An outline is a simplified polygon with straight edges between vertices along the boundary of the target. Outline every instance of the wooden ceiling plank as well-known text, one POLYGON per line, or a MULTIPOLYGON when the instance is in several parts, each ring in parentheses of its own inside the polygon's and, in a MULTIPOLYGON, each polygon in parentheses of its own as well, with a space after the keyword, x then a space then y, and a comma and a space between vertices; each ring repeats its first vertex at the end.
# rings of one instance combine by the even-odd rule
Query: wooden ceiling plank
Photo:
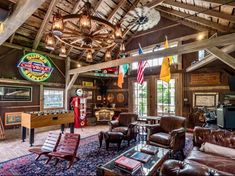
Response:
POLYGON ((123 59, 118 59, 106 62, 78 68, 76 69, 71 69, 69 72, 70 75, 82 73, 92 71, 99 69, 109 68, 110 67, 114 67, 125 64, 128 64, 142 60, 142 61, 157 58, 159 58, 171 55, 182 54, 189 53, 208 48, 211 48, 215 46, 223 46, 227 45, 234 44, 235 38, 235 33, 231 33, 233 34, 230 34, 211 39, 207 39, 199 41, 194 42, 176 47, 166 49, 140 55, 128 57, 123 59))
POLYGON ((223 62, 232 68, 235 69, 235 58, 228 54, 224 52, 220 49, 217 48, 217 47, 214 47, 210 48, 205 49, 221 61, 223 62))
POLYGON ((49 6, 45 16, 38 32, 35 38, 33 45, 33 49, 37 49, 38 46, 40 41, 41 41, 42 37, 44 33, 44 31, 50 20, 50 18, 56 6, 56 4, 60 1, 58 0, 52 0, 49 6))
POLYGON ((20 26, 36 11, 42 4, 45 0, 39 0, 35 1, 29 0, 20 0, 17 4, 15 9, 8 19, 4 22, 5 29, 4 30, 1 34, 0 32, 0 45, 2 45, 20 26))
POLYGON ((231 29, 226 26, 221 25, 210 21, 196 16, 189 16, 188 14, 178 11, 168 8, 164 7, 160 6, 162 7, 156 7, 156 9, 162 12, 164 12, 180 18, 185 19, 189 21, 191 21, 195 23, 199 23, 200 24, 217 30, 221 32, 228 32, 233 29, 231 29))
POLYGON ((227 14, 213 10, 202 7, 200 7, 188 4, 178 2, 176 1, 166 0, 162 3, 165 4, 170 5, 176 7, 189 10, 199 13, 205 14, 211 16, 223 19, 225 19, 234 23, 235 23, 235 16, 227 14))
POLYGON ((220 4, 220 5, 224 4, 232 6, 235 6, 235 2, 232 0, 203 0, 204 2, 213 3, 220 4))
POLYGON ((165 1, 163 0, 153 0, 147 4, 147 7, 152 8, 153 8, 159 5, 165 1))
MULTIPOLYGON (((192 65, 187 68, 186 67, 186 72, 190 72, 198 69, 218 59, 213 55, 209 55, 207 56, 200 61, 192 65)), ((220 50, 226 53, 230 53, 234 51, 235 51, 235 45, 231 45, 224 47, 220 50)))
POLYGON ((125 2, 127 0, 120 0, 116 7, 114 7, 116 8, 112 10, 112 11, 108 16, 107 20, 110 21, 119 9, 125 2))

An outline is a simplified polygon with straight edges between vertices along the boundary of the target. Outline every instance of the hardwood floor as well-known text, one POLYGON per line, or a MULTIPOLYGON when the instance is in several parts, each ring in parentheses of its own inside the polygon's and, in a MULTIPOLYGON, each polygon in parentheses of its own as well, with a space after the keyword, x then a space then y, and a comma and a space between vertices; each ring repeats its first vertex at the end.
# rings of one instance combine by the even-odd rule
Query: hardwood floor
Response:
MULTIPOLYGON (((29 154, 28 150, 29 148, 29 138, 27 134, 26 140, 25 142, 21 142, 21 130, 22 129, 18 128, 16 129, 6 130, 6 139, 2 141, 0 141, 0 162, 6 161, 14 158, 29 154)), ((94 135, 101 131, 107 131, 109 126, 105 125, 98 125, 96 126, 89 126, 82 129, 75 129, 75 133, 79 133, 81 135, 81 139, 89 136, 94 135)), ((35 134, 35 139, 34 146, 43 144, 44 141, 47 135, 49 130, 52 130, 47 128, 46 130, 42 131, 42 129, 39 129, 35 134)), ((65 128, 65 132, 69 132, 69 128, 65 128)), ((59 129, 53 129, 54 132, 55 131, 59 131, 59 129)))

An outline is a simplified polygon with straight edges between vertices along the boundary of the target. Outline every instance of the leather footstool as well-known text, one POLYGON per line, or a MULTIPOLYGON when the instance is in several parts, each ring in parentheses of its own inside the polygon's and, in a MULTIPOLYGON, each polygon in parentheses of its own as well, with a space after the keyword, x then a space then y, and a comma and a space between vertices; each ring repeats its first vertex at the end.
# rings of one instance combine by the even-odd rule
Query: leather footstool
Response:
POLYGON ((123 133, 119 132, 100 132, 98 136, 99 138, 100 146, 101 148, 103 138, 104 138, 106 145, 106 149, 107 151, 109 147, 109 143, 116 143, 118 147, 118 151, 120 149, 121 143, 124 137, 123 133))

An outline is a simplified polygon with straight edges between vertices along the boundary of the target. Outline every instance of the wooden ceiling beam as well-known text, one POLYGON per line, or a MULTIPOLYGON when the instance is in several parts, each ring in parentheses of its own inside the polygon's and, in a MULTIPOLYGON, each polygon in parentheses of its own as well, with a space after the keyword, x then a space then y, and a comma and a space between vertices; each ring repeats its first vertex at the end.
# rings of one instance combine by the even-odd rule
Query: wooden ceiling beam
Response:
POLYGON ((56 4, 60 1, 58 0, 52 0, 49 6, 45 16, 41 25, 39 31, 38 31, 33 44, 33 49, 37 49, 38 46, 41 40, 45 29, 48 24, 49 24, 50 18, 53 12, 55 7, 56 7, 56 4))
POLYGON ((16 7, 13 12, 7 20, 3 23, 5 27, 4 26, 4 30, 1 34, 0 32, 0 45, 1 45, 15 32, 36 10, 40 7, 45 0, 39 0, 35 1, 31 0, 20 0, 16 5, 16 7))
POLYGON ((157 58, 159 58, 172 55, 189 53, 208 48, 211 48, 215 46, 223 46, 227 45, 234 44, 235 38, 235 33, 231 33, 233 34, 230 34, 211 39, 207 39, 199 41, 194 42, 176 47, 166 49, 140 55, 128 57, 123 59, 118 59, 102 63, 92 65, 70 70, 69 73, 70 75, 83 73, 86 72, 93 71, 98 69, 102 69, 106 68, 120 66, 118 65, 128 64, 142 60, 142 61, 157 58))
POLYGON ((182 20, 186 20, 203 25, 204 26, 206 26, 217 30, 221 32, 232 32, 232 29, 231 29, 226 26, 221 25, 211 21, 195 16, 189 16, 188 14, 178 11, 165 7, 161 7, 163 6, 159 7, 156 7, 156 9, 162 12, 164 12, 180 18, 182 18, 182 20))
MULTIPOLYGON (((209 55, 207 56, 198 62, 192 65, 187 68, 186 67, 186 72, 190 72, 198 69, 205 66, 206 65, 218 59, 213 55, 209 55)), ((220 50, 226 53, 230 53, 234 51, 235 51, 235 45, 231 45, 224 47, 220 50)))
POLYGON ((170 0, 166 0, 162 3, 165 4, 170 5, 175 7, 184 9, 196 12, 196 13, 200 13, 210 16, 219 18, 224 19, 225 19, 234 23, 235 23, 235 16, 221 12, 209 9, 202 7, 192 5, 170 0))
POLYGON ((220 49, 217 48, 217 47, 213 47, 211 48, 207 48, 206 50, 217 58, 224 63, 231 67, 231 68, 235 69, 235 58, 228 54, 224 52, 220 49))

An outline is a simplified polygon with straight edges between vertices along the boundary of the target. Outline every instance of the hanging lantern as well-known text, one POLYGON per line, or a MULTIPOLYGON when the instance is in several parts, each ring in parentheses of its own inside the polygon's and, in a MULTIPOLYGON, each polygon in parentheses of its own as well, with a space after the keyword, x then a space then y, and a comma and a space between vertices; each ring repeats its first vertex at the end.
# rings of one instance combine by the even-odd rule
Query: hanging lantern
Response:
POLYGON ((53 34, 57 36, 61 36, 63 33, 64 28, 63 17, 60 15, 62 14, 56 13, 53 17, 52 30, 53 34))
POLYGON ((114 31, 115 38, 115 42, 118 43, 122 42, 122 32, 120 24, 117 24, 115 28, 115 33, 114 31))
POLYGON ((46 35, 45 44, 46 42, 46 48, 50 50, 54 50, 55 46, 56 40, 52 33, 50 33, 46 35))
POLYGON ((81 15, 79 22, 80 27, 82 31, 82 32, 87 33, 89 33, 91 28, 91 19, 90 15, 89 15, 85 13, 81 15))
POLYGON ((93 51, 89 50, 87 52, 86 58, 86 62, 93 62, 92 52, 93 51))
POLYGON ((125 51, 125 46, 123 42, 120 46, 120 53, 124 53, 125 51))
POLYGON ((105 61, 107 61, 111 60, 112 56, 111 57, 111 53, 108 49, 105 54, 105 61))
POLYGON ((62 44, 60 50, 59 56, 62 57, 67 57, 65 44, 62 44))

